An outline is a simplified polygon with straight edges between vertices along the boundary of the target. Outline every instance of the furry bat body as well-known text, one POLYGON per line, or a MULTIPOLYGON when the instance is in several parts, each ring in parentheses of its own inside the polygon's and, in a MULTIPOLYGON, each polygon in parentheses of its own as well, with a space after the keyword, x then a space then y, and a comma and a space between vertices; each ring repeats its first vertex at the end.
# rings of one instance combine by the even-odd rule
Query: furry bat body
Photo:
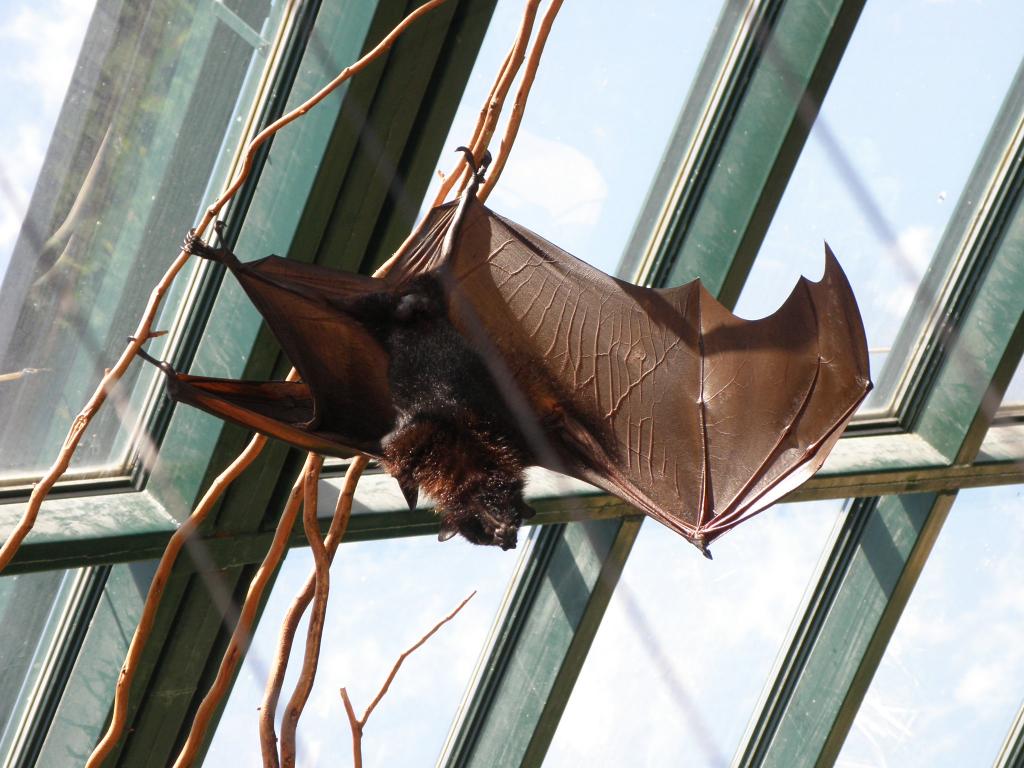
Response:
POLYGON ((448 322, 443 286, 432 276, 421 276, 402 292, 371 295, 347 310, 371 331, 390 356, 388 378, 396 413, 395 428, 382 439, 381 459, 386 470, 397 480, 411 508, 415 505, 420 487, 442 508, 441 539, 446 539, 458 532, 475 544, 495 544, 504 549, 515 548, 520 522, 534 513, 523 500, 523 471, 531 459, 526 443, 503 399, 495 396, 497 388, 485 364, 448 322))
POLYGON ((260 310, 301 375, 302 382, 247 382, 187 376, 162 365, 173 398, 309 450, 343 456, 358 451, 378 457, 399 483, 410 506, 422 487, 441 507, 441 539, 458 532, 474 543, 514 547, 519 524, 533 513, 523 500, 523 468, 536 464, 595 483, 671 527, 704 551, 711 540, 775 501, 816 472, 870 387, 864 331, 853 295, 838 263, 828 251, 824 277, 816 284, 803 279, 773 316, 750 322, 728 313, 697 281, 672 289, 646 289, 609 277, 517 225, 490 212, 474 197, 479 176, 458 201, 435 208, 385 278, 377 279, 271 257, 243 264, 227 249, 213 249, 192 236, 185 245, 197 255, 227 264, 260 310))

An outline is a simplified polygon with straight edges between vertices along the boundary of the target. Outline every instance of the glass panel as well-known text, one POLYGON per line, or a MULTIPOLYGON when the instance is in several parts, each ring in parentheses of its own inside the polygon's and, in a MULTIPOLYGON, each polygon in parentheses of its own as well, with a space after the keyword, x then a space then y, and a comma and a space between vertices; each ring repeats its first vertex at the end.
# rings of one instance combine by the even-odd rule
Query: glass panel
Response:
MULTIPOLYGON (((1021 59, 1017 31, 1024 22, 1024 4, 1008 0, 996 0, 982 9, 971 3, 867 3, 755 263, 736 310, 746 318, 770 314, 784 299, 801 273, 816 279, 822 274, 822 241, 828 241, 848 273, 865 321, 874 380, 885 363, 903 369, 907 360, 887 360, 887 355, 986 136, 1021 59)), ((894 393, 875 389, 863 409, 884 408, 894 393)))
MULTIPOLYGON (((487 205, 537 233, 576 256, 611 273, 619 261, 718 15, 718 3, 681 3, 670 0, 641 0, 630 3, 629 13, 596 13, 588 3, 565 3, 554 24, 510 159, 487 205)), ((482 105, 518 28, 523 8, 522 0, 500 0, 438 164, 445 173, 455 166, 454 148, 469 141, 482 105)), ((435 181, 426 200, 432 201, 439 183, 435 181)), ((498 147, 504 122, 491 146, 498 147)), ((506 113, 512 108, 514 89, 506 104, 506 113)))
POLYGON ((708 563, 671 531, 652 522, 644 523, 546 757, 545 766, 614 765, 652 765, 723 766, 735 750, 786 635, 840 512, 840 501, 778 505, 734 530, 713 546, 714 560, 708 563))
MULTIPOLYGON (((99 0, 90 19, 90 4, 60 0, 18 0, 0 23, 0 93, 7 94, 0 161, 4 191, 0 232, 0 422, 6 426, 0 440, 0 481, 23 482, 52 462, 71 422, 135 327, 153 285, 174 256, 184 233, 219 182, 213 169, 233 151, 241 125, 238 110, 247 110, 264 57, 260 34, 271 9, 270 0, 247 0, 232 11, 220 3, 174 0, 127 3, 99 0)), ((121 429, 121 421, 135 422, 133 404, 125 401, 142 367, 136 367, 92 426, 75 459, 78 469, 124 461, 130 429, 121 429)))
POLYGON ((836 765, 841 766, 886 765, 939 767, 944 766, 991 765, 1018 709, 1024 684, 1024 601, 1020 585, 1024 582, 1024 563, 1019 554, 1024 546, 1024 486, 962 490, 952 509, 898 625, 858 713, 836 765))
POLYGON ((19 729, 30 704, 35 698, 33 691, 47 660, 52 638, 67 604, 68 586, 73 580, 74 572, 52 571, 0 578, 0 648, 2 652, 0 663, 0 764, 7 765, 7 758, 18 740, 19 729))
MULTIPOLYGON (((457 538, 440 545, 432 536, 343 545, 332 569, 331 589, 316 685, 299 724, 299 765, 335 764, 351 753, 351 738, 338 689, 346 687, 359 716, 373 699, 399 655, 418 640, 475 588, 479 592, 461 613, 405 661, 390 690, 371 717, 362 743, 366 765, 421 766, 435 762, 517 562, 516 553, 473 546, 457 538)), ((290 552, 276 583, 204 764, 209 765, 261 765, 257 726, 258 711, 283 616, 312 569, 312 558, 307 548, 290 552)), ((305 622, 297 634, 282 695, 281 711, 290 695, 302 658, 305 622)))

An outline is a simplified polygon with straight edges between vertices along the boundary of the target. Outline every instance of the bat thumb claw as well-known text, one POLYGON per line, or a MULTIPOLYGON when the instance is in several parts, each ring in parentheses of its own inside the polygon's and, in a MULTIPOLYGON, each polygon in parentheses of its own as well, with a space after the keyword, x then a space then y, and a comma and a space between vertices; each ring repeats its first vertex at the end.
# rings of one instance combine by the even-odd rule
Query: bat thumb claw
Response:
POLYGON ((703 537, 693 540, 693 542, 701 552, 707 560, 713 560, 712 554, 708 548, 703 537))

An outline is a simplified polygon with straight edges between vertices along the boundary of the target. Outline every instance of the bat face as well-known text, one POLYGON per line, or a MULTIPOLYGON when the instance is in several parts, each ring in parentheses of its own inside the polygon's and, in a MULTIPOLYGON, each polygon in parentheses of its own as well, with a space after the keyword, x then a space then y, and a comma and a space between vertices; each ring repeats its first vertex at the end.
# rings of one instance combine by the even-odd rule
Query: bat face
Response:
POLYGON ((225 381, 172 374, 168 385, 175 398, 311 451, 344 456, 357 450, 379 458, 413 505, 421 488, 439 505, 442 540, 458 533, 475 543, 514 548, 519 525, 532 514, 522 495, 524 466, 539 465, 598 485, 672 528, 700 548, 800 484, 818 469, 870 387, 864 331, 852 292, 835 258, 827 251, 825 275, 817 284, 802 278, 785 304, 772 317, 746 322, 727 311, 697 282, 666 290, 643 288, 611 278, 479 204, 470 188, 461 200, 434 209, 385 279, 375 279, 271 257, 243 264, 228 252, 193 243, 194 253, 226 263, 260 310, 301 375, 302 383, 225 381))

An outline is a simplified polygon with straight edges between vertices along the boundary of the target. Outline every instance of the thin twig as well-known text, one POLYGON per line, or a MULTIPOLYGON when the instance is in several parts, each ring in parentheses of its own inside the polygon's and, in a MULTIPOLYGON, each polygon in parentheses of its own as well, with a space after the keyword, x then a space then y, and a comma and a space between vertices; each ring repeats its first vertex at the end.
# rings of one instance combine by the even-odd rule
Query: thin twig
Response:
POLYGON ((329 593, 329 573, 330 565, 325 544, 320 534, 316 511, 317 501, 317 487, 316 478, 307 478, 305 485, 305 498, 303 516, 303 524, 315 563, 315 586, 312 611, 307 630, 306 645, 302 669, 282 719, 280 749, 281 765, 285 768, 294 768, 296 756, 296 741, 297 725, 312 688, 316 673, 329 593))
POLYGON ((204 739, 211 717, 229 689, 231 680, 251 641, 251 632, 257 610, 266 587, 287 550, 287 543, 294 525, 302 498, 303 484, 307 476, 314 471, 314 455, 310 454, 299 476, 293 486, 279 521, 270 547, 250 584, 237 622, 213 683, 199 706, 186 741, 174 763, 175 768, 184 768, 192 764, 204 739))
POLYGON ((450 613, 436 624, 433 628, 419 639, 416 643, 401 654, 395 663, 381 688, 360 719, 356 719, 354 711, 346 689, 342 687, 340 692, 349 721, 352 733, 354 762, 355 768, 361 768, 362 763, 361 748, 361 741, 363 730, 371 714, 386 694, 405 659, 423 645, 445 624, 453 619, 476 594, 475 589, 450 613))
POLYGON ((48 368, 33 368, 29 367, 16 372, 0 374, 0 383, 19 380, 28 376, 34 375, 53 370, 48 368))
MULTIPOLYGON (((302 616, 314 596, 316 580, 315 569, 285 615, 279 637, 277 655, 266 685, 265 694, 260 711, 259 728, 264 768, 276 768, 279 764, 277 750, 277 739, 274 721, 278 702, 295 634, 302 616)), ((368 462, 367 457, 360 455, 354 458, 348 468, 325 541, 329 561, 333 562, 334 556, 344 536, 350 517, 355 490, 359 479, 368 462)))
MULTIPOLYGON (((512 48, 506 58, 496 82, 492 88, 473 134, 473 139, 470 146, 475 161, 479 162, 492 137, 509 90, 524 59, 540 0, 527 0, 521 24, 512 48)), ((469 178, 466 159, 462 156, 451 174, 446 177, 434 201, 434 206, 441 204, 461 177, 460 194, 469 178)))
POLYGON ((518 133, 527 102, 552 25, 562 5, 563 0, 553 0, 543 18, 529 55, 523 78, 518 89, 504 137, 501 142, 498 156, 490 170, 488 178, 478 193, 478 197, 481 203, 485 202, 500 176, 506 163, 518 133))
MULTIPOLYGON (((54 484, 65 472, 85 430, 150 334, 153 322, 162 301, 172 282, 191 256, 182 250, 152 291, 138 326, 129 343, 113 367, 107 371, 91 398, 73 421, 63 445, 53 465, 34 487, 23 515, 17 526, 0 548, 0 573, 5 569, 34 525, 40 506, 54 484)), ((414 22, 447 0, 430 0, 410 14, 385 37, 377 46, 303 103, 265 128, 251 140, 247 146, 242 164, 234 180, 221 195, 207 210, 196 228, 201 232, 206 229, 224 206, 234 195, 251 172, 256 152, 273 134, 308 111, 355 74, 361 71, 390 48, 401 34, 414 22)))

